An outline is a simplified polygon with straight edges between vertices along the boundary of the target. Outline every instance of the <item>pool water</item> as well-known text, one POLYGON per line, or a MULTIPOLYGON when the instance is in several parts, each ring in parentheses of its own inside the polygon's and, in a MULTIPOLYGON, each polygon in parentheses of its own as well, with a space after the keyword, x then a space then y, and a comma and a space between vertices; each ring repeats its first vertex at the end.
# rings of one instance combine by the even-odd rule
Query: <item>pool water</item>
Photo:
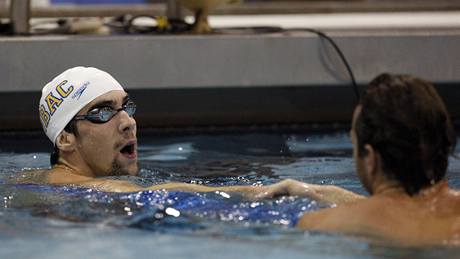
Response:
MULTIPOLYGON (((0 189, 0 258, 163 258, 167 257, 178 258, 358 258, 457 258, 460 250, 454 247, 400 248, 368 238, 299 231, 292 227, 302 214, 329 206, 306 198, 282 197, 260 201, 249 201, 237 194, 168 192, 164 191, 115 194, 74 187, 63 187, 2 183, 0 189)), ((359 193, 365 194, 354 172, 351 143, 346 132, 315 133, 257 133, 159 136, 147 133, 139 137, 140 177, 120 177, 144 186, 173 181, 212 185, 252 185, 269 184, 288 178, 319 184, 334 184, 359 193)), ((25 170, 49 167, 49 144, 39 135, 15 135, 0 139, 0 183, 21 176, 25 170)), ((460 160, 451 157, 448 173, 450 185, 460 188, 460 160)))

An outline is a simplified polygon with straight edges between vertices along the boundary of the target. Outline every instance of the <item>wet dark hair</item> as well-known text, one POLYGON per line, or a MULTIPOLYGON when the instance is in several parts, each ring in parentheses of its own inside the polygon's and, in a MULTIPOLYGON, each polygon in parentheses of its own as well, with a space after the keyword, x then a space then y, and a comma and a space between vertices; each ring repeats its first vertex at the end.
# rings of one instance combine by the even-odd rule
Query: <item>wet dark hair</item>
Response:
MULTIPOLYGON (((78 130, 76 126, 76 121, 72 119, 65 127, 64 130, 65 131, 69 133, 74 134, 77 138, 78 136, 78 130)), ((50 162, 51 166, 57 164, 59 157, 59 150, 57 146, 55 145, 54 144, 53 150, 50 156, 50 162)))
POLYGON ((400 75, 382 74, 371 81, 360 101, 362 108, 355 122, 358 148, 358 155, 362 157, 365 153, 364 145, 369 144, 380 154, 384 173, 389 177, 398 180, 409 195, 417 194, 422 188, 438 182, 444 178, 448 164, 448 156, 454 150, 456 143, 456 136, 448 113, 443 102, 432 84, 422 79, 407 75, 400 75))

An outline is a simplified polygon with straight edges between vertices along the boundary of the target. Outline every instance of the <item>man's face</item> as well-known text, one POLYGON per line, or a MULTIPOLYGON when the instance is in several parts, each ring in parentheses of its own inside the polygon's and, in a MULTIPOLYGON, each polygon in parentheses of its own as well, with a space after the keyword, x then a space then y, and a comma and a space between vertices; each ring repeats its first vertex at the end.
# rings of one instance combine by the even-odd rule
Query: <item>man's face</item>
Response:
MULTIPOLYGON (((83 165, 79 165, 91 171, 96 176, 129 175, 136 175, 138 170, 137 159, 137 150, 136 123, 135 119, 122 110, 112 117, 112 119, 104 123, 96 123, 86 120, 77 121, 78 135, 76 139, 76 151, 80 155, 83 165)), ((109 106, 116 110, 122 107, 129 99, 125 91, 115 90, 100 96, 92 101, 81 110, 77 115, 84 115, 97 108, 109 106)))
POLYGON ((372 194, 371 186, 370 182, 369 175, 364 164, 364 157, 360 157, 358 153, 358 147, 356 131, 355 127, 356 121, 358 118, 361 112, 362 108, 362 106, 358 105, 355 109, 353 114, 352 125, 350 133, 350 135, 353 145, 353 157, 356 164, 356 168, 358 176, 361 182, 367 191, 371 194, 372 194))

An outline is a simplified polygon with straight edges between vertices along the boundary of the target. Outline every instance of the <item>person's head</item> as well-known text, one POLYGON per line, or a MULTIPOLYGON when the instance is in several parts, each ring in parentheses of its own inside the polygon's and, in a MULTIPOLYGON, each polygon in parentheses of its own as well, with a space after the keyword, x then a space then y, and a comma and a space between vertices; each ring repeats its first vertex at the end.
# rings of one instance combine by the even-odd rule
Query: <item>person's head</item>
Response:
POLYGON ((363 162, 370 153, 374 153, 378 158, 381 169, 387 179, 396 180, 410 196, 416 194, 423 188, 436 183, 444 178, 448 164, 448 157, 455 147, 456 137, 449 115, 442 100, 432 84, 422 79, 407 75, 399 75, 383 74, 378 76, 369 83, 354 113, 352 127, 352 133, 354 137, 354 152, 358 170, 361 180, 368 191, 372 194, 372 188, 368 178, 375 161, 370 163, 363 162))
POLYGON ((136 122, 132 116, 136 109, 135 104, 130 99, 119 83, 109 74, 96 68, 86 67, 77 67, 66 70, 43 87, 39 108, 40 120, 45 133, 54 145, 54 151, 51 157, 51 165, 63 163, 73 166, 84 173, 96 176, 119 175, 126 174, 135 175, 137 171, 137 157, 136 122))

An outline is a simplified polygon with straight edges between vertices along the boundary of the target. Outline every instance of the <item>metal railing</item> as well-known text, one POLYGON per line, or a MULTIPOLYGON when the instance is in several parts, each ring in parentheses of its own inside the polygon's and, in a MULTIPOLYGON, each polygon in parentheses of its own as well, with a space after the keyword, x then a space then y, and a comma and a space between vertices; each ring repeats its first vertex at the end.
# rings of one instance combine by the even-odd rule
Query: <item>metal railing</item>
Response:
MULTIPOLYGON (((460 1, 456 0, 426 0, 422 2, 415 0, 371 0, 329 1, 256 1, 246 0, 245 4, 221 6, 211 11, 211 14, 278 14, 323 13, 364 12, 425 11, 451 11, 460 10, 460 1)), ((29 22, 30 18, 56 17, 108 17, 117 16, 125 14, 138 15, 165 15, 171 18, 180 18, 189 13, 180 7, 178 0, 168 0, 164 3, 148 4, 108 5, 53 5, 46 7, 31 7, 30 0, 11 0, 9 9, 0 7, 0 18, 9 18, 11 22, 13 34, 27 34, 30 30, 29 22)))
POLYGON ((12 33, 16 34, 20 34, 20 35, 29 33, 29 29, 30 11, 31 11, 30 4, 30 0, 13 0, 10 4, 10 20, 12 27, 12 33))

